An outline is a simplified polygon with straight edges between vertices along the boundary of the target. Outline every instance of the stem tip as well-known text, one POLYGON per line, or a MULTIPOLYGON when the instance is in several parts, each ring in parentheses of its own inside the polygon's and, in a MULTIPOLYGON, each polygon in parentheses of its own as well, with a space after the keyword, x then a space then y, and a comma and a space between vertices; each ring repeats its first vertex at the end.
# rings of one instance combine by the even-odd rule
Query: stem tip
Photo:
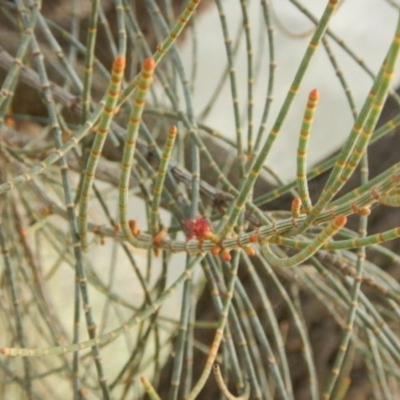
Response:
POLYGON ((336 216, 334 221, 335 223, 338 227, 342 227, 346 225, 347 221, 347 217, 344 215, 338 215, 340 216, 336 216))

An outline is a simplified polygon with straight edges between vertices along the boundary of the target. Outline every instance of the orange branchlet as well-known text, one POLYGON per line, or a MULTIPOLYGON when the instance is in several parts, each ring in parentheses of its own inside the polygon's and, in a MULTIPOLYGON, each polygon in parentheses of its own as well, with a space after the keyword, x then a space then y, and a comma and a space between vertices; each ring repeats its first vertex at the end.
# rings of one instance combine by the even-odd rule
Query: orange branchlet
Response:
POLYGON ((217 255, 221 252, 222 248, 221 247, 217 245, 218 246, 213 246, 215 247, 211 248, 211 252, 213 255, 217 255))
POLYGON ((295 198, 292 200, 291 209, 292 218, 296 218, 300 216, 301 210, 302 202, 300 198, 295 198))
POLYGON ((338 227, 342 227, 346 225, 347 221, 347 217, 344 215, 339 215, 334 218, 334 224, 338 227))
POLYGON ((250 234, 249 238, 248 238, 250 242, 255 243, 259 242, 260 240, 259 235, 257 233, 254 233, 250 234))
POLYGON ((155 246, 159 246, 164 240, 168 233, 168 229, 164 227, 157 233, 153 236, 153 243, 155 246))
POLYGON ((249 246, 244 246, 243 249, 249 257, 252 257, 256 255, 256 252, 254 248, 249 246))
POLYGON ((319 100, 320 94, 318 89, 313 89, 309 94, 309 99, 314 102, 319 100))
POLYGON ((158 247, 164 240, 168 233, 168 229, 164 227, 157 233, 153 236, 153 243, 155 247, 154 246, 153 250, 155 257, 158 257, 159 255, 159 251, 158 247))
POLYGON ((141 234, 141 232, 138 228, 137 226, 137 222, 134 220, 130 220, 128 221, 129 227, 133 236, 137 236, 141 234))
POLYGON ((227 262, 231 261, 232 257, 230 253, 230 250, 228 250, 224 248, 223 248, 219 254, 222 259, 222 260, 227 262))

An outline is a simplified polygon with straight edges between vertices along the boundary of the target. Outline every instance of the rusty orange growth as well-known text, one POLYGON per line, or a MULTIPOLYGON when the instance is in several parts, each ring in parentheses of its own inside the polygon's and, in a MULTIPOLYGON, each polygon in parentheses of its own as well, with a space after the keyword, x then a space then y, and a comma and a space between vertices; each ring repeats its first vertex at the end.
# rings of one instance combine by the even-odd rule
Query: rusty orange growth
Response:
POLYGON ((200 241, 209 240, 219 245, 220 241, 218 236, 213 233, 211 227, 209 220, 205 217, 201 216, 197 216, 192 220, 185 220, 183 224, 185 229, 188 234, 188 241, 195 237, 200 241))
POLYGON ((168 233, 168 229, 164 227, 160 230, 160 231, 153 236, 153 241, 154 249, 153 247, 154 254, 157 258, 159 254, 159 249, 158 247, 162 244, 168 233))
POLYGON ((230 253, 230 250, 223 248, 219 254, 222 260, 227 262, 231 261, 232 257, 230 253))
POLYGON ((225 261, 229 262, 232 258, 229 250, 222 247, 220 238, 212 232, 211 224, 207 218, 202 216, 198 216, 192 220, 187 220, 183 222, 184 227, 187 232, 188 236, 188 241, 195 237, 199 242, 199 249, 202 250, 202 242, 205 240, 209 240, 216 244, 211 250, 212 255, 218 255, 225 261))
POLYGON ((300 216, 301 212, 301 210, 302 202, 300 198, 296 198, 292 200, 291 209, 292 218, 297 218, 300 216))
POLYGON ((256 252, 254 248, 249 246, 244 246, 243 249, 249 257, 252 257, 256 255, 256 252))
POLYGON ((334 222, 332 226, 333 229, 340 228, 345 226, 347 222, 347 217, 344 215, 339 215, 334 218, 334 222))
POLYGON ((249 238, 248 238, 251 243, 258 243, 260 240, 259 234, 255 232, 254 232, 250 234, 249 238))
POLYGON ((166 237, 168 233, 168 229, 164 227, 164 228, 161 229, 157 234, 153 236, 153 244, 157 246, 161 245, 164 240, 166 237))
MULTIPOLYGON (((136 220, 129 220, 128 222, 130 230, 133 236, 138 236, 142 233, 141 232, 138 228, 136 220)), ((118 226, 118 232, 119 230, 119 224, 118 226)))
POLYGON ((243 244, 240 237, 241 236, 236 233, 233 233, 232 236, 237 238, 237 247, 243 249, 247 255, 251 257, 255 255, 256 253, 254 248, 247 244, 243 244))
POLYGON ((221 252, 222 248, 221 247, 217 245, 218 246, 214 246, 211 250, 211 253, 216 256, 217 255, 221 252))

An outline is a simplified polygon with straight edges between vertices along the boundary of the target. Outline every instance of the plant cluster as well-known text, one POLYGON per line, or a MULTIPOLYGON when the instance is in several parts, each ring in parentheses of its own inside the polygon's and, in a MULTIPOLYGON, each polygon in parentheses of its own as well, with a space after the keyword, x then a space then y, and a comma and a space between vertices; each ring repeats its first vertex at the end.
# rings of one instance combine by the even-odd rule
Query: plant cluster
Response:
MULTIPOLYGON (((0 100, 0 199, 1 296, 0 389, 4 398, 67 398, 82 399, 149 398, 308 399, 351 399, 358 392, 377 399, 397 398, 400 381, 400 284, 376 259, 400 265, 399 255, 380 244, 400 237, 400 228, 395 227, 369 233, 368 221, 382 208, 400 206, 400 161, 373 178, 369 176, 368 147, 388 135, 400 122, 400 113, 376 128, 388 95, 399 105, 400 98, 390 90, 400 47, 400 15, 390 46, 361 109, 357 111, 346 80, 346 71, 341 71, 330 43, 335 42, 358 62, 356 54, 328 28, 340 4, 339 0, 329 0, 321 17, 316 19, 298 0, 287 1, 314 24, 307 47, 277 116, 271 114, 275 70, 273 5, 266 0, 260 3, 270 65, 262 118, 258 125, 254 122, 254 93, 256 61, 247 1, 241 0, 242 25, 236 41, 232 41, 223 0, 216 0, 226 51, 226 71, 220 80, 229 84, 237 138, 231 141, 207 125, 207 110, 200 114, 193 104, 195 76, 189 76, 180 56, 178 40, 184 32, 195 48, 196 33, 195 14, 201 0, 180 1, 91 1, 87 15, 79 16, 79 2, 72 1, 68 28, 46 8, 48 1, 17 0, 0 4, 0 12, 6 28, 15 33, 16 43, 0 43, 0 67, 4 70, 0 100), (320 94, 318 88, 310 91, 298 137, 296 179, 285 184, 265 166, 316 52, 326 50, 353 113, 354 123, 341 150, 309 170, 306 157, 320 94), (235 69, 237 46, 246 45, 247 67, 245 119, 238 100, 238 80, 235 69), (324 323, 314 318, 326 319, 332 328, 315 337, 311 326, 324 323), (325 176, 321 192, 312 191, 310 183, 325 176), (351 189, 343 190, 355 173, 360 181, 351 189), (43 108, 36 113, 34 95, 40 93, 43 108), (86 20, 88 30, 79 35, 79 23, 86 20), (255 188, 260 182, 266 189, 260 196, 255 188), (359 229, 346 227, 351 218, 359 229), (356 372, 364 374, 358 385, 356 372), (147 26, 140 22, 145 14, 147 26)), ((218 87, 207 108, 212 109, 218 95, 218 87)))

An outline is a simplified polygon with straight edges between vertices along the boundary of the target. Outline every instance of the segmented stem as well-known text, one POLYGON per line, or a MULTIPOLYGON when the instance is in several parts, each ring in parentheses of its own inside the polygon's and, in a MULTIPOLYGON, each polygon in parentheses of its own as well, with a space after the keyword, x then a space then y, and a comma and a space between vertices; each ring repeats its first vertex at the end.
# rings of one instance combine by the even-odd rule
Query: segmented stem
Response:
POLYGON ((215 380, 224 397, 229 400, 245 400, 249 399, 250 393, 248 385, 247 388, 246 393, 240 396, 235 396, 231 394, 223 379, 220 369, 218 364, 214 364, 213 369, 212 369, 215 380))
POLYGON ((125 56, 117 56, 113 63, 111 78, 108 89, 104 110, 101 116, 87 162, 83 179, 80 199, 79 218, 79 233, 83 249, 87 249, 87 222, 90 194, 94 179, 96 169, 98 165, 101 153, 114 115, 116 110, 117 101, 120 93, 120 89, 125 67, 125 56))
MULTIPOLYGON (((172 28, 167 37, 162 43, 157 46, 156 51, 154 55, 154 61, 156 66, 160 62, 164 55, 168 52, 170 48, 176 41, 189 21, 192 17, 195 11, 201 0, 191 0, 186 7, 179 17, 177 22, 173 28, 172 28)), ((127 86, 123 93, 119 102, 121 105, 131 95, 138 85, 138 81, 141 77, 136 77, 131 84, 127 86)))
POLYGON ((95 44, 97 33, 97 25, 98 21, 99 9, 101 7, 100 0, 93 0, 91 3, 91 11, 89 21, 89 26, 87 31, 85 59, 84 80, 82 98, 82 121, 85 121, 88 115, 90 106, 91 96, 91 91, 93 75, 94 52, 95 48, 95 44))
POLYGON ((297 187, 304 211, 307 215, 311 211, 312 205, 309 193, 307 179, 307 152, 310 136, 311 127, 313 122, 316 109, 318 104, 319 96, 319 91, 315 89, 310 92, 302 124, 297 151, 297 187))
MULTIPOLYGON (((400 228, 398 227, 372 235, 360 238, 356 238, 345 240, 340 240, 324 243, 321 247, 322 250, 337 250, 356 249, 365 246, 369 246, 393 240, 400 237, 400 228)), ((284 246, 295 249, 304 249, 310 245, 311 241, 299 240, 288 238, 281 236, 273 236, 267 239, 271 243, 277 244, 281 246, 284 246)))
POLYGON ((292 220, 293 219, 295 219, 299 217, 301 213, 302 202, 301 202, 300 198, 296 198, 292 200, 291 209, 292 220))
POLYGON ((171 286, 165 291, 150 305, 141 311, 134 315, 127 321, 119 327, 109 332, 95 338, 71 345, 42 348, 15 348, 5 347, 0 349, 0 353, 6 356, 21 357, 34 357, 64 354, 85 349, 94 346, 101 346, 112 342, 118 338, 118 337, 143 321, 158 310, 161 306, 175 291, 178 286, 191 276, 191 272, 195 265, 201 260, 202 256, 194 258, 187 269, 181 274, 171 286))
POLYGON ((264 133, 266 129, 266 125, 273 98, 276 65, 275 56, 274 28, 271 19, 272 12, 272 8, 270 2, 266 0, 261 0, 261 5, 263 12, 263 17, 265 21, 267 29, 268 43, 269 60, 268 83, 266 98, 265 104, 256 139, 255 145, 255 149, 257 152, 262 141, 264 133))
POLYGON ((272 250, 268 244, 262 249, 262 253, 266 259, 271 265, 279 267, 292 267, 301 263, 305 261, 313 255, 317 251, 322 247, 324 243, 337 233, 346 224, 347 220, 346 216, 341 215, 336 217, 331 223, 322 230, 309 245, 297 254, 291 257, 285 258, 282 259, 273 254, 272 250))
POLYGON ((49 154, 44 160, 30 168, 25 172, 11 179, 4 183, 0 184, 0 194, 7 192, 13 188, 29 181, 46 171, 47 168, 58 161, 81 141, 93 127, 96 122, 102 113, 104 108, 104 104, 100 104, 83 126, 75 133, 71 137, 71 138, 58 148, 49 154))
POLYGON ((11 104, 14 93, 23 64, 23 60, 30 44, 32 33, 36 24, 38 16, 38 8, 34 6, 30 19, 22 33, 21 41, 12 64, 9 69, 7 75, 4 79, 1 85, 0 96, 0 122, 4 123, 4 117, 11 104))
MULTIPOLYGON (((185 348, 187 343, 190 317, 191 309, 188 305, 192 306, 191 302, 192 298, 192 294, 195 287, 191 279, 187 279, 184 283, 182 298, 182 304, 186 304, 186 307, 182 307, 179 323, 179 328, 177 333, 175 350, 175 354, 171 376, 169 395, 169 400, 174 400, 178 399, 179 391, 182 381, 184 368, 185 348)), ((190 260, 188 256, 186 262, 188 267, 190 260)), ((186 395, 190 392, 191 384, 188 388, 186 395)))
POLYGON ((151 206, 150 217, 150 228, 153 235, 155 235, 159 230, 159 226, 158 209, 160 204, 162 191, 164 185, 165 177, 175 141, 177 133, 177 127, 173 125, 169 129, 166 142, 164 147, 154 185, 153 192, 153 198, 151 206))
POLYGON ((328 23, 334 12, 338 4, 338 0, 330 0, 311 39, 310 43, 306 51, 287 95, 271 131, 267 139, 260 152, 252 163, 247 176, 240 188, 239 194, 236 199, 231 205, 228 212, 229 217, 226 223, 218 229, 218 233, 223 237, 230 233, 240 215, 250 192, 259 174, 272 146, 280 131, 282 125, 293 101, 309 64, 327 27, 328 23))
MULTIPOLYGON (((13 265, 13 259, 10 255, 11 252, 10 245, 7 240, 5 235, 7 227, 3 223, 10 219, 5 213, 3 209, 2 212, 0 224, 0 249, 5 269, 4 273, 9 287, 11 302, 13 306, 12 311, 15 321, 16 341, 22 347, 27 346, 27 331, 26 322, 24 319, 21 294, 21 290, 19 286, 17 275, 18 270, 17 265, 13 265)), ((29 362, 23 362, 24 368, 24 381, 23 385, 28 397, 32 397, 32 369, 29 362)))
POLYGON ((239 253, 236 254, 230 270, 230 280, 225 295, 226 300, 223 309, 220 314, 218 326, 215 332, 213 341, 210 347, 206 362, 206 363, 200 377, 188 396, 187 396, 186 400, 194 400, 203 388, 209 376, 218 353, 219 348, 223 338, 223 333, 228 319, 228 315, 234 291, 239 263, 239 253))
MULTIPOLYGON (((266 194, 261 196, 254 200, 254 205, 260 206, 282 196, 290 191, 297 186, 297 179, 285 185, 266 194)), ((378 140, 386 135, 394 129, 400 124, 400 115, 398 115, 390 120, 379 128, 374 132, 370 141, 370 144, 374 143, 378 140)), ((334 166, 337 159, 337 157, 332 157, 322 162, 315 167, 308 173, 307 178, 308 182, 312 179, 325 172, 334 166)))
POLYGON ((295 235, 307 228, 315 219, 347 181, 356 168, 365 152, 380 114, 389 89, 390 83, 393 77, 395 64, 397 60, 400 47, 400 18, 399 18, 396 29, 395 35, 379 73, 359 114, 354 124, 348 139, 335 163, 334 167, 320 197, 309 215, 301 226, 291 231, 290 234, 295 235))
MULTIPOLYGON (((323 399, 328 400, 331 398, 334 388, 338 386, 340 387, 338 380, 345 361, 346 354, 348 355, 351 343, 350 342, 354 333, 353 331, 357 312, 359 305, 359 297, 363 276, 366 253, 364 246, 358 249, 356 271, 351 289, 351 296, 350 305, 347 313, 346 320, 337 354, 331 370, 331 374, 323 394, 323 399)), ((368 158, 367 154, 364 154, 361 161, 361 183, 368 183, 368 158)), ((368 214, 360 216, 359 227, 359 237, 365 237, 367 233, 368 219, 368 214)))
POLYGON ((150 247, 152 243, 142 243, 133 235, 129 226, 128 213, 128 209, 129 179, 131 175, 131 171, 136 144, 142 115, 145 105, 145 99, 151 85, 156 64, 153 58, 146 58, 143 62, 140 76, 137 88, 133 100, 132 110, 129 119, 128 128, 126 134, 119 183, 119 200, 120 222, 123 233, 129 242, 138 247, 150 247))
MULTIPOLYGON (((95 337, 96 326, 91 309, 89 296, 86 285, 85 272, 83 268, 83 261, 82 252, 79 243, 77 222, 75 214, 70 181, 67 163, 65 157, 61 157, 59 161, 65 206, 68 215, 69 229, 73 245, 75 272, 76 279, 80 281, 80 290, 84 306, 87 331, 90 338, 95 337)), ((41 49, 35 36, 33 34, 31 43, 33 59, 38 72, 42 92, 49 118, 49 124, 55 145, 58 148, 62 146, 62 139, 58 113, 56 109, 46 68, 43 61, 43 56, 41 49)), ((92 345, 92 354, 99 382, 102 392, 103 398, 107 400, 110 399, 110 393, 104 376, 103 367, 98 346, 92 345)), ((20 12, 21 18, 25 25, 27 25, 27 7, 19 0, 15 0, 20 12)), ((26 1, 28 7, 36 7, 39 5, 31 1, 26 1)))

